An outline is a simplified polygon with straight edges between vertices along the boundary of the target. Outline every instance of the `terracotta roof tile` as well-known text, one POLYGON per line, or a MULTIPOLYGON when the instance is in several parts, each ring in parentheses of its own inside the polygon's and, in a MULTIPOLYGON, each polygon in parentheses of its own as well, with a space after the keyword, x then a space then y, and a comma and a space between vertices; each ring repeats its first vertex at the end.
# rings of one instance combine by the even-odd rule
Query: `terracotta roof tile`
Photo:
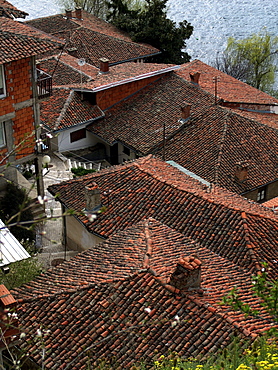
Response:
POLYGON ((263 203, 264 206, 266 207, 273 208, 277 208, 278 206, 278 197, 276 197, 272 199, 263 203))
POLYGON ((111 144, 116 141, 120 141, 135 149, 140 153, 145 154, 152 151, 155 146, 162 143, 163 129, 163 125, 165 121, 165 131, 167 137, 179 130, 183 125, 181 119, 181 108, 185 102, 192 105, 192 112, 197 111, 205 106, 213 104, 213 98, 207 94, 199 91, 195 87, 172 74, 171 73, 143 89, 129 99, 122 102, 116 105, 111 109, 107 111, 104 119, 89 126, 88 129, 93 133, 101 137, 111 144))
POLYGON ((81 94, 72 90, 57 89, 53 89, 53 95, 48 99, 41 102, 41 121, 47 128, 54 131, 58 131, 66 128, 75 126, 100 117, 104 114, 97 105, 91 105, 88 101, 81 99, 81 94))
POLYGON ((148 74, 155 73, 159 73, 161 74, 169 72, 176 67, 172 65, 149 63, 139 63, 129 62, 109 67, 109 73, 99 73, 99 69, 89 64, 85 64, 81 69, 78 64, 78 59, 64 53, 60 56, 52 56, 46 59, 41 59, 38 67, 53 76, 53 86, 76 89, 81 89, 81 77, 80 73, 82 73, 82 88, 85 89, 91 90, 110 87, 116 83, 124 83, 131 82, 137 78, 144 77, 146 78, 148 74))
POLYGON ((177 77, 176 73, 165 76, 156 82, 141 90, 136 94, 106 111, 105 118, 88 126, 88 130, 102 138, 111 145, 117 141, 133 149, 138 153, 145 155, 151 153, 162 156, 164 151, 166 160, 172 160, 210 182, 227 188, 232 191, 242 194, 278 179, 277 164, 278 140, 274 114, 269 114, 273 122, 272 127, 264 122, 255 119, 239 110, 233 110, 219 106, 215 106, 213 96, 192 84, 177 77), (236 176, 236 167, 238 163, 248 161, 248 173, 246 181, 239 181, 236 176), (186 104, 191 105, 189 119, 182 121, 181 108, 186 104), (163 147, 163 129, 165 123, 166 136, 165 151, 163 147))
POLYGON ((40 31, 33 29, 26 25, 10 19, 8 18, 0 17, 0 64, 6 63, 14 60, 28 57, 40 54, 44 51, 47 51, 61 47, 63 44, 62 42, 54 37, 47 35, 40 31))
MULTIPOLYGON (((236 332, 239 339, 253 340, 259 332, 267 329, 271 324, 271 320, 262 309, 259 317, 245 317, 243 313, 230 311, 224 306, 220 306, 219 302, 234 286, 238 286, 240 298, 248 301, 253 309, 260 308, 260 302, 252 294, 251 272, 239 268, 231 262, 186 238, 153 219, 147 219, 115 235, 111 239, 95 248, 82 253, 71 260, 49 271, 34 281, 18 289, 13 293, 20 302, 18 313, 28 341, 35 334, 38 327, 48 328, 49 334, 44 334, 44 343, 49 352, 45 362, 45 369, 62 369, 67 365, 69 369, 85 369, 88 362, 88 352, 79 348, 90 348, 90 358, 93 363, 98 359, 116 360, 124 368, 141 360, 152 360, 155 350, 159 356, 173 350, 181 356, 189 357, 213 353, 231 343, 236 332), (180 291, 165 283, 181 257, 187 261, 191 260, 189 256, 197 252, 198 257, 192 260, 202 262, 202 292, 190 291, 180 291), (140 269, 144 253, 150 252, 145 236, 151 239, 153 248, 150 257, 150 265, 156 269, 156 274, 140 269), (116 281, 105 282, 105 275, 110 267, 116 281), (81 287, 82 274, 87 280, 87 287, 81 287), (160 268, 167 263, 167 273, 160 268), (133 243, 132 252, 127 246, 133 243)), ((39 365, 41 360, 40 346, 26 342, 26 348, 39 365)))
POLYGON ((29 15, 25 12, 20 10, 6 0, 0 0, 0 17, 7 17, 12 19, 15 18, 24 18, 29 15))
POLYGON ((269 104, 278 105, 278 99, 275 98, 226 74, 198 60, 182 65, 182 68, 178 72, 178 74, 187 80, 191 82, 190 73, 200 72, 199 85, 202 89, 214 95, 215 91, 215 84, 212 78, 218 77, 217 92, 218 98, 230 102, 239 102, 265 104, 269 104))
POLYGON ((76 216, 88 231, 105 238, 126 227, 147 217, 154 217, 179 232, 191 238, 215 252, 229 259, 240 266, 244 266, 254 272, 257 272, 257 262, 265 261, 275 267, 273 260, 278 260, 275 246, 277 238, 278 228, 277 217, 268 209, 220 188, 211 190, 177 169, 153 157, 147 157, 131 163, 105 170, 74 180, 55 185, 49 187, 50 193, 58 195, 58 200, 69 209, 79 212, 85 207, 84 188, 93 182, 97 183, 101 193, 111 190, 108 206, 108 198, 101 194, 102 204, 107 207, 106 211, 98 216, 93 223, 87 221, 87 217, 82 215, 76 216))
POLYGON ((74 47, 78 58, 83 58, 90 64, 99 67, 99 58, 108 58, 110 63, 121 63, 127 61, 145 57, 159 53, 157 49, 148 45, 132 42, 130 38, 108 23, 97 18, 83 11, 84 20, 77 20, 76 18, 68 19, 63 14, 42 18, 36 19, 26 22, 34 27, 67 41, 66 48, 67 52, 74 47))

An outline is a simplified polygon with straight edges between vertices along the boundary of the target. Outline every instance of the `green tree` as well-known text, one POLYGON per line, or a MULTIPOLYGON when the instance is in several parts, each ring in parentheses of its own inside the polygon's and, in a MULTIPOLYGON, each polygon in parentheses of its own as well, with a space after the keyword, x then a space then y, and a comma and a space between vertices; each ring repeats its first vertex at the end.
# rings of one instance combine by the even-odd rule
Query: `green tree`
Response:
MULTIPOLYGON (((58 4, 63 10, 66 9, 73 10, 76 8, 80 8, 96 16, 105 20, 106 20, 108 12, 108 2, 105 0, 56 0, 58 4)), ((137 9, 141 7, 143 0, 124 0, 124 3, 128 4, 128 6, 132 9, 137 9)))
POLYGON ((190 56, 184 50, 186 46, 185 40, 189 39, 193 31, 191 24, 186 21, 180 22, 178 25, 167 17, 167 11, 166 6, 167 0, 146 0, 140 8, 136 7, 130 7, 129 4, 121 0, 110 0, 109 7, 108 20, 120 29, 129 33, 133 41, 138 42, 147 43, 159 49, 162 53, 153 59, 154 62, 180 64, 190 61, 190 56))
POLYGON ((249 84, 254 87, 263 91, 271 91, 273 85, 275 80, 275 73, 277 69, 276 62, 277 62, 278 46, 278 37, 271 36, 264 29, 262 31, 245 39, 237 40, 231 37, 228 40, 226 49, 221 57, 217 58, 215 65, 218 69, 233 76, 238 79, 249 84))

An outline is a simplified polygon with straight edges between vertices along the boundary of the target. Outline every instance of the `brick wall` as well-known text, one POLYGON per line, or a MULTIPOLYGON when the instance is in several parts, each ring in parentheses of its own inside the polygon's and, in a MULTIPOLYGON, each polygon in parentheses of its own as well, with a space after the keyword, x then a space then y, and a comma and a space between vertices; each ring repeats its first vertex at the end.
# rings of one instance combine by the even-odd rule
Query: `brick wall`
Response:
POLYGON ((104 110, 116 103, 136 92, 147 85, 162 77, 160 76, 153 76, 153 77, 131 82, 126 84, 117 86, 109 89, 98 92, 96 96, 96 101, 100 108, 104 110))
MULTIPOLYGON (((16 155, 16 159, 18 159, 33 152, 34 146, 34 136, 26 140, 27 136, 34 131, 34 115, 32 101, 32 62, 30 57, 5 64, 6 97, 0 100, 0 117, 4 117, 5 121, 5 115, 12 113, 16 114, 12 121, 12 125, 14 141, 14 145, 18 145, 22 140, 23 142, 16 155)), ((4 156, 7 152, 9 148, 0 149, 0 158, 4 156)))

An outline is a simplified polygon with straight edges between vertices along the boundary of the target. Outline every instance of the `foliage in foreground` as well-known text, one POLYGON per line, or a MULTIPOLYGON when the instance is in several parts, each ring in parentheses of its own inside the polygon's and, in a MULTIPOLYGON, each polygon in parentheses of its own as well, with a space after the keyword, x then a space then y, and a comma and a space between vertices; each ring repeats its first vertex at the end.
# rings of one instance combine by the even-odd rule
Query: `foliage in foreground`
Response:
MULTIPOLYGON (((129 370, 143 370, 147 369, 158 370, 222 370, 271 370, 278 369, 278 349, 277 344, 274 339, 267 339, 266 336, 258 338, 250 347, 248 347, 244 351, 236 338, 228 350, 226 349, 216 357, 214 356, 209 357, 205 360, 198 360, 193 358, 184 360, 180 358, 177 354, 172 353, 167 356, 160 356, 151 364, 144 363, 132 366, 129 370)), ((87 370, 106 370, 114 368, 113 364, 104 361, 100 361, 99 364, 95 366, 88 364, 87 370)))

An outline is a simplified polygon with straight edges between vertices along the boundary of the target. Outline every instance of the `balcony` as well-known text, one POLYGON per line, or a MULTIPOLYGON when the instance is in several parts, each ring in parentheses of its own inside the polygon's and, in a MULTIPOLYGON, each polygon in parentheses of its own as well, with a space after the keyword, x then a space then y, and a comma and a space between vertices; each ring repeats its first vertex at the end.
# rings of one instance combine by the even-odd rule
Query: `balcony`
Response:
POLYGON ((40 99, 48 97, 52 95, 52 77, 43 71, 38 69, 37 70, 37 80, 38 98, 40 99))

